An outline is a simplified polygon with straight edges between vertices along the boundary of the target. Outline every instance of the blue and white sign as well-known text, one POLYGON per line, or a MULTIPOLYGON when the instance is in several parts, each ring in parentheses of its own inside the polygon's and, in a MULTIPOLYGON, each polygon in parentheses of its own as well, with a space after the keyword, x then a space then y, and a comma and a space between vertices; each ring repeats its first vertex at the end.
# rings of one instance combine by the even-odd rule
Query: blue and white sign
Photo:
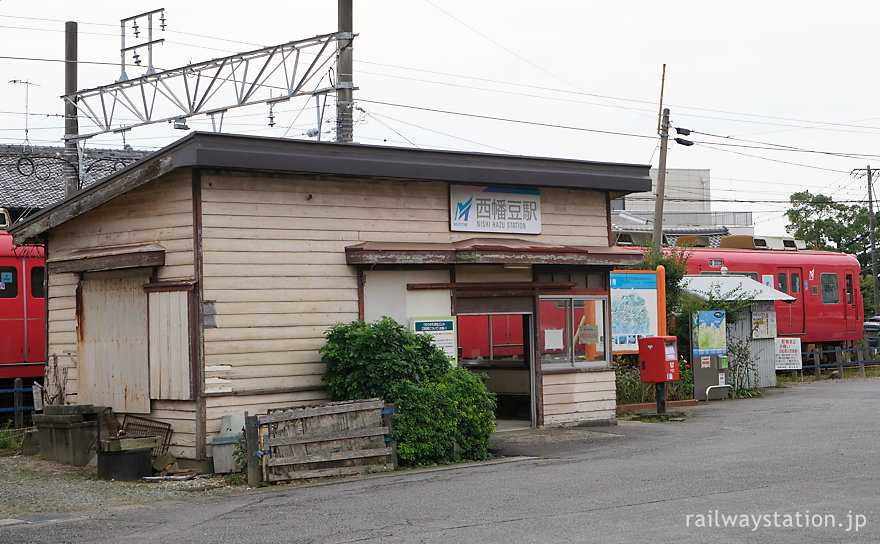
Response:
POLYGON ((657 277, 656 272, 633 271, 611 271, 610 276, 611 323, 612 349, 613 353, 638 353, 638 338, 659 335, 659 311, 657 277))
POLYGON ((708 355, 727 355, 726 330, 726 311, 697 311, 692 313, 692 349, 694 357, 708 355))
POLYGON ((528 189, 497 187, 463 186, 451 185, 450 190, 450 230, 455 231, 507 233, 541 234, 540 192, 535 189, 528 189))

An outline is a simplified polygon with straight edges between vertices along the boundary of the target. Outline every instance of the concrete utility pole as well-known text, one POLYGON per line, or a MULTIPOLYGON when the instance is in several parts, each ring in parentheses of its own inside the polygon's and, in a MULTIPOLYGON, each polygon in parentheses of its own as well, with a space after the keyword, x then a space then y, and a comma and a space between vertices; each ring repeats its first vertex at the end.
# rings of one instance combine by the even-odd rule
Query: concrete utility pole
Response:
POLYGON ((337 66, 338 70, 337 77, 337 122, 336 133, 338 142, 353 142, 353 54, 352 50, 353 36, 353 27, 352 0, 338 0, 338 36, 337 40, 338 56, 337 66))
MULTIPOLYGON (((63 169, 65 185, 65 197, 74 194, 79 188, 79 168, 78 145, 75 137, 79 134, 76 105, 72 101, 65 101, 64 116, 65 120, 64 149, 64 157, 65 163, 63 169)), ((77 92, 77 71, 78 53, 77 22, 67 21, 65 25, 65 95, 69 96, 77 92)))
POLYGON ((875 248, 875 226, 873 206, 872 173, 870 165, 867 165, 868 195, 869 204, 870 246, 872 269, 874 308, 874 315, 880 315, 880 296, 878 296, 877 262, 875 248))
POLYGON ((658 252, 663 247, 663 240, 662 221, 665 192, 666 163, 669 126, 669 116, 670 112, 669 108, 664 108, 660 131, 661 143, 657 181, 653 227, 653 243, 658 252))
POLYGON ((867 174, 868 197, 869 209, 869 228, 870 250, 872 270, 871 271, 873 281, 874 315, 880 315, 880 296, 878 296, 878 290, 880 290, 880 286, 878 286, 878 278, 875 236, 875 222, 873 204, 872 171, 870 165, 867 165, 866 169, 853 169, 853 173, 865 170, 867 174))

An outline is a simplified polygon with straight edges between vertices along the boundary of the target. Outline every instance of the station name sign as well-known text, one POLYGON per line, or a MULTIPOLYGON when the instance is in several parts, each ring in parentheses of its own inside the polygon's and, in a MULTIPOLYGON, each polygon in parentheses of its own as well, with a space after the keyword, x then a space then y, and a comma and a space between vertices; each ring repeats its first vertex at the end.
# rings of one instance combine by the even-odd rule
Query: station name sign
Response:
POLYGON ((531 234, 541 234, 540 192, 536 189, 451 185, 450 190, 450 229, 454 231, 531 234))

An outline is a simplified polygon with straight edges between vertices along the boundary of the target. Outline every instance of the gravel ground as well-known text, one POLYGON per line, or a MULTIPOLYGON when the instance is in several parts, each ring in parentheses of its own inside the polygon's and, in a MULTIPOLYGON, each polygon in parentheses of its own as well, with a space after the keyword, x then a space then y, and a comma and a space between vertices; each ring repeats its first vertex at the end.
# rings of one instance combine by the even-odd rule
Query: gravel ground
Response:
POLYGON ((238 486, 229 486, 223 476, 200 477, 186 481, 161 481, 123 482, 98 479, 95 459, 84 467, 74 467, 40 459, 33 456, 5 455, 0 457, 0 519, 22 519, 52 513, 64 513, 131 504, 151 503, 164 500, 186 500, 196 494, 229 494, 246 488, 238 486))

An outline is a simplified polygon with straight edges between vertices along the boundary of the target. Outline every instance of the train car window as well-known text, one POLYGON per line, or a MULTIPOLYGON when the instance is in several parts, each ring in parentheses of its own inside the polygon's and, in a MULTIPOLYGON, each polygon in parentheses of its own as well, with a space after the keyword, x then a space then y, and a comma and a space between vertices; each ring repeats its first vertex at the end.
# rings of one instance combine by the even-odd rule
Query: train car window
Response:
POLYGON ((838 277, 836 273, 822 273, 820 279, 822 302, 825 304, 837 304, 840 302, 838 277))
MULTIPOLYGON (((757 273, 753 272, 729 271, 727 275, 736 276, 743 276, 751 278, 755 281, 760 283, 759 277, 757 273)), ((723 274, 718 271, 700 271, 700 275, 713 276, 719 276, 723 274)))
POLYGON ((44 267, 32 267, 30 274, 30 286, 31 296, 34 298, 45 298, 44 279, 44 267))
POLYGON ((18 270, 14 267, 8 267, 4 266, 0 268, 0 299, 5 298, 16 298, 18 295, 18 270))
POLYGON ((799 274, 793 272, 791 275, 791 293, 796 294, 800 292, 800 283, 799 274))
POLYGON ((787 276, 784 272, 782 273, 778 273, 778 290, 784 293, 788 293, 787 284, 787 276))
POLYGON ((853 287, 852 274, 847 273, 845 277, 846 279, 846 304, 853 304, 853 287))
POLYGON ((708 262, 709 266, 714 267, 720 267, 724 264, 722 259, 709 259, 708 262))

